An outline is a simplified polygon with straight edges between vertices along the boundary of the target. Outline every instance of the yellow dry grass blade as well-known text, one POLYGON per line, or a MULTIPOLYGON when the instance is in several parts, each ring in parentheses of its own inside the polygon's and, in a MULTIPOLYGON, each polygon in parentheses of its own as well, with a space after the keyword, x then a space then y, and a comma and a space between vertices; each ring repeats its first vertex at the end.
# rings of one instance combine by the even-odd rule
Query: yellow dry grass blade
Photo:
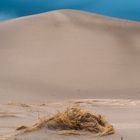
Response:
POLYGON ((112 125, 108 123, 104 117, 100 115, 97 115, 81 109, 80 107, 69 107, 71 108, 67 108, 66 111, 57 113, 57 114, 53 116, 54 117, 40 119, 37 123, 30 127, 27 127, 23 126, 19 128, 16 130, 20 129, 19 130, 23 128, 22 133, 32 132, 33 131, 46 127, 49 129, 54 130, 59 130, 59 133, 64 134, 81 134, 77 132, 81 130, 87 131, 98 134, 101 136, 103 136, 113 134, 115 133, 115 131, 112 125))

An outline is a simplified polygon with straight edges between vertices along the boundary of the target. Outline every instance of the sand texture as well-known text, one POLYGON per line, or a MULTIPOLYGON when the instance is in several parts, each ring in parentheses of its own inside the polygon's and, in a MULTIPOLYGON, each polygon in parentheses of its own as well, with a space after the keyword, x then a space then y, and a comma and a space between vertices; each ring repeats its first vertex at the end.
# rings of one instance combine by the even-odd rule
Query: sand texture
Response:
MULTIPOLYGON (((140 113, 139 109, 140 95, 140 23, 124 20, 115 19, 84 12, 72 10, 60 10, 42 14, 15 19, 0 23, 0 136, 6 133, 13 132, 17 126, 24 124, 31 124, 37 120, 37 113, 36 112, 44 110, 49 114, 59 108, 59 104, 64 107, 64 104, 69 105, 69 101, 79 100, 81 105, 81 99, 86 99, 84 107, 90 107, 90 109, 106 115, 116 127, 117 131, 116 135, 105 138, 99 138, 102 140, 120 140, 120 135, 124 136, 126 140, 139 140, 140 136, 139 129, 140 131, 140 113), (54 107, 46 107, 40 108, 40 104, 45 104, 49 105, 50 104, 59 103, 54 107), (97 99, 98 102, 92 103, 92 99, 97 99)), ((85 136, 71 137, 60 136, 49 134, 46 139, 53 140, 57 139, 62 140, 91 139, 91 135, 85 136)), ((38 140, 46 137, 43 130, 39 132, 24 137, 29 140, 36 139, 38 140)))

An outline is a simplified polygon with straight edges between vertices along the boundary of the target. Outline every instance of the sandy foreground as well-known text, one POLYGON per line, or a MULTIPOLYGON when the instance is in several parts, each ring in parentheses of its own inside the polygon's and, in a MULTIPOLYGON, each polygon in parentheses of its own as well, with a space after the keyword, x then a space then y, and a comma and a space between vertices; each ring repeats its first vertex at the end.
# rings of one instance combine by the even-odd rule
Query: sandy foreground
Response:
MULTIPOLYGON (((139 132, 140 128, 140 74, 140 23, 124 20, 115 19, 78 11, 70 10, 60 10, 38 15, 20 18, 0 23, 0 139, 6 134, 13 133, 17 127, 23 124, 26 125, 30 125, 38 119, 38 114, 41 116, 50 115, 59 110, 63 110, 67 106, 79 100, 81 105, 83 107, 104 115, 113 123, 116 129, 116 134, 108 137, 96 137, 93 139, 110 140, 120 140, 121 135, 126 140, 139 140, 140 136, 139 132)), ((19 137, 19 139, 40 140, 38 139, 61 140, 71 140, 82 139, 87 140, 93 138, 93 135, 75 136, 60 136, 46 130, 42 130, 38 132, 24 136, 19 137)))

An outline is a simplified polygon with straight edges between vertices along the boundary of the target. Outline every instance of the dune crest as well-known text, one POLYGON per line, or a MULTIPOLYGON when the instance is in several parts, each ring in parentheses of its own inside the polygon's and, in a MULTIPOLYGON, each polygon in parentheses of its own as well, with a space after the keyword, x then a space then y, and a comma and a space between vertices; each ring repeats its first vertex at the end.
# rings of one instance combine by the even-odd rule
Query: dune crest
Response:
POLYGON ((0 72, 0 83, 1 101, 35 101, 67 99, 92 98, 127 98, 140 99, 140 86, 139 88, 140 82, 139 74, 140 68, 140 46, 139 48, 140 40, 140 23, 110 18, 84 12, 71 10, 60 10, 38 15, 21 18, 0 23, 0 63, 1 67, 0 72))

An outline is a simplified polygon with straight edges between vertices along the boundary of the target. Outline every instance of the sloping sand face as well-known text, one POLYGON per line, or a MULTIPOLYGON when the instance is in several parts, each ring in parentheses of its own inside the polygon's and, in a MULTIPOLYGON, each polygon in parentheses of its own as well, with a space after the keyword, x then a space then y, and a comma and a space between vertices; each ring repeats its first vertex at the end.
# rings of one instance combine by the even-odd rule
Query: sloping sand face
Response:
MULTIPOLYGON (((140 116, 139 106, 140 98, 140 73, 139 75, 140 67, 140 23, 132 22, 104 17, 77 11, 62 10, 48 13, 9 21, 0 23, 0 104, 0 137, 9 132, 14 132, 17 126, 26 124, 30 124, 37 120, 37 113, 42 111, 43 115, 52 114, 52 112, 69 105, 69 102, 63 103, 62 100, 71 99, 85 99, 100 98, 92 104, 92 100, 79 101, 80 104, 84 103, 84 107, 89 107, 89 108, 107 116, 115 126, 117 131, 116 135, 102 139, 111 139, 116 140, 120 139, 120 133, 126 140, 139 140, 139 134, 140 124, 139 120, 140 116), (53 100, 60 100, 60 106, 57 104, 51 108, 48 103, 53 100), (120 100, 101 100, 101 98, 117 98, 120 100), (122 100, 127 98, 135 99, 130 101, 130 105, 126 102, 130 100, 122 100), (30 105, 22 104, 26 102, 30 102, 30 105), (125 107, 119 106, 121 105, 126 105, 125 107), (36 105, 39 103, 43 105, 36 105), (45 107, 43 103, 47 104, 45 107)), ((37 140, 45 138, 54 139, 87 139, 87 140, 93 138, 92 136, 68 137, 57 136, 53 134, 46 137, 46 131, 43 130, 25 137, 26 139, 37 140)))
POLYGON ((138 23, 108 18, 78 11, 61 10, 63 11, 56 11, 43 14, 9 21, 0 23, 0 89, 1 101, 12 100, 32 101, 53 100, 59 99, 90 98, 140 98, 140 73, 139 75, 140 67, 140 23, 138 23))

